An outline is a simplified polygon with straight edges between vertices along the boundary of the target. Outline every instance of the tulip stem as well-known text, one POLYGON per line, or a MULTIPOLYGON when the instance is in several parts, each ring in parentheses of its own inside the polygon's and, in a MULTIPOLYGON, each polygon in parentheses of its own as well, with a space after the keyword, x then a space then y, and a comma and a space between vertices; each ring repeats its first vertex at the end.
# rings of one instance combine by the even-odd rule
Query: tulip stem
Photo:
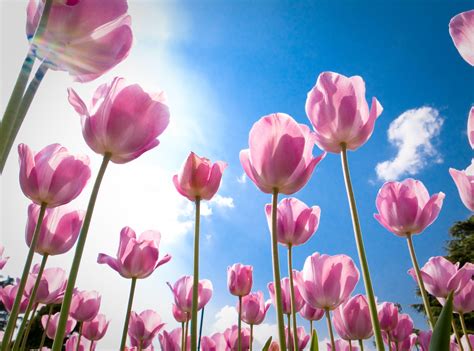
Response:
MULTIPOLYGON (((291 310, 292 314, 293 330, 293 348, 294 350, 298 350, 297 328, 296 309, 295 297, 294 286, 292 263, 292 246, 290 243, 288 246, 288 271, 290 283, 291 310)), ((291 343, 290 339, 288 342, 291 343)))
POLYGON ((330 336, 331 344, 331 350, 336 350, 335 345, 335 343, 333 331, 331 322, 330 313, 329 309, 325 309, 325 314, 327 322, 328 330, 330 336))
POLYGON ((238 351, 242 351, 241 340, 241 324, 242 306, 242 296, 238 296, 239 305, 238 316, 238 351))
POLYGON ((473 348, 471 342, 469 338, 469 334, 468 334, 466 325, 463 313, 460 313, 459 316, 464 336, 466 339, 469 350, 469 351, 473 351, 473 348))
POLYGON ((188 336, 189 321, 186 321, 185 326, 185 331, 184 346, 183 351, 186 351, 187 350, 188 336))
POLYGON ((278 189, 274 187, 272 198, 272 231, 271 233, 272 251, 273 270, 275 293, 275 298, 277 321, 279 336, 280 351, 286 351, 286 345, 284 325, 282 306, 281 295, 281 286, 280 273, 278 252, 277 231, 277 211, 278 193, 278 189))
POLYGON ((349 346, 349 351, 352 351, 352 340, 348 340, 349 346))
POLYGON ((347 155, 347 148, 345 143, 341 143, 341 159, 346 190, 350 208, 353 225, 354 234, 359 258, 360 263, 362 270, 363 279, 369 306, 371 320, 374 331, 374 335, 378 351, 384 351, 384 345, 378 318, 378 314, 370 274, 369 267, 366 256, 362 234, 354 193, 351 180, 347 155))
POLYGON ((48 313, 48 317, 43 331, 41 340, 39 348, 39 350, 42 350, 46 337, 46 331, 49 325, 50 320, 52 313, 54 305, 52 303, 49 307, 48 313))
POLYGON ((180 347, 181 351, 184 351, 184 336, 185 338, 184 334, 185 332, 184 327, 185 323, 183 322, 181 322, 181 343, 180 347))
POLYGON ((201 316, 199 332, 198 341, 198 345, 197 350, 199 351, 200 349, 202 333, 203 326, 204 312, 204 306, 201 311, 201 316))
POLYGON ((358 341, 360 349, 360 351, 364 351, 364 345, 362 340, 360 338, 358 341))
POLYGON ((414 270, 415 270, 417 280, 421 293, 425 311, 428 318, 429 325, 431 330, 433 330, 435 323, 433 315, 430 306, 427 293, 426 292, 424 284, 414 248, 411 234, 407 232, 406 238, 407 236, 407 243, 414 270))
POLYGON ((68 317, 72 298, 81 261, 94 208, 97 198, 100 186, 108 164, 112 155, 109 153, 105 153, 99 171, 97 175, 89 201, 82 227, 78 240, 68 280, 67 285, 62 304, 60 315, 52 349, 52 351, 61 351, 68 317))
POLYGON ((40 209, 37 222, 30 246, 20 282, 18 286, 17 292, 4 335, 2 343, 1 351, 7 351, 10 347, 10 343, 16 324, 20 306, 21 300, 22 299, 26 283, 31 266, 34 254, 34 250, 38 242, 39 234, 41 228, 47 205, 46 203, 42 203, 40 209))
POLYGON ((79 328, 79 333, 77 343, 76 349, 79 350, 80 350, 80 343, 82 336, 82 331, 83 323, 82 321, 78 323, 80 324, 79 328))
POLYGON ((392 351, 392 342, 390 332, 387 332, 388 345, 389 351, 392 351))
POLYGON ((121 341, 120 351, 124 351, 125 349, 127 336, 129 321, 131 313, 133 302, 137 278, 132 278, 131 280, 131 284, 128 303, 124 324, 121 341))
POLYGON ((89 351, 93 351, 93 349, 95 341, 93 339, 90 343, 89 351))
POLYGON ((287 344, 288 349, 293 351, 293 343, 291 341, 291 319, 290 321, 291 315, 289 314, 287 314, 287 340, 288 346, 287 344))
POLYGON ((313 320, 310 320, 310 333, 312 336, 313 332, 313 320))
MULTIPOLYGON (((43 256, 35 282, 35 284, 32 290, 30 295, 28 304, 24 314, 23 319, 17 334, 16 339, 13 346, 13 350, 16 351, 19 349, 27 324, 29 320, 30 313, 35 304, 36 297, 37 293, 41 280, 44 269, 48 258, 47 254, 43 255, 43 256)), ((33 319, 34 314, 33 312, 32 317, 33 319)))
POLYGON ((194 249, 194 259, 193 282, 192 307, 191 326, 191 350, 193 351, 197 349, 197 323, 198 301, 199 270, 199 245, 200 223, 200 197, 196 197, 195 202, 195 226, 194 249))
POLYGON ((25 350, 27 343, 28 338, 30 333, 33 322, 33 318, 37 310, 39 304, 37 302, 34 306, 32 313, 32 317, 28 322, 25 333, 24 333, 21 344, 21 350, 25 350))
POLYGON ((253 329, 254 325, 252 324, 250 324, 250 342, 249 351, 252 351, 253 347, 253 329))

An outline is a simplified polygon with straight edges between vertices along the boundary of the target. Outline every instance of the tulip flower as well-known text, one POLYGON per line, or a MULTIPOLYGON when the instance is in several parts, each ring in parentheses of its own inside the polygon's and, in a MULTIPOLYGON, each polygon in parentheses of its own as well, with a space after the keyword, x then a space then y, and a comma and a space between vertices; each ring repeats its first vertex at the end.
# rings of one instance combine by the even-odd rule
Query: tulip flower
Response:
MULTIPOLYGON (((175 282, 175 283, 172 287, 170 283, 167 283, 171 290, 174 298, 174 302, 179 309, 184 312, 191 313, 193 305, 192 301, 193 287, 193 276, 183 276, 175 282)), ((211 281, 204 279, 199 281, 198 290, 198 310, 201 310, 209 301, 212 296, 213 288, 211 281)))
POLYGON ((110 322, 106 320, 106 316, 103 314, 98 314, 91 320, 82 322, 82 335, 87 339, 91 341, 97 341, 103 338, 107 331, 110 322))
POLYGON ((370 338, 373 334, 372 323, 371 325, 370 314, 367 299, 364 295, 358 294, 341 304, 333 313, 333 320, 334 326, 341 338, 348 340, 362 340, 370 338))
POLYGON ((238 302, 237 307, 237 311, 239 311, 240 316, 241 320, 250 325, 250 350, 252 350, 253 338, 253 329, 254 325, 258 325, 262 323, 270 306, 270 302, 265 302, 263 294, 261 291, 258 291, 247 295, 242 297, 241 301, 238 302))
MULTIPOLYGON (((239 335, 237 326, 233 325, 232 327, 225 330, 224 335, 226 342, 227 346, 227 350, 232 351, 236 351, 240 350, 238 344, 239 335)), ((246 351, 250 349, 250 332, 248 328, 242 328, 240 332, 241 346, 241 351, 246 351)))
POLYGON ((45 268, 39 280, 38 288, 34 297, 32 296, 34 287, 37 280, 40 267, 36 265, 29 277, 26 284, 24 295, 29 298, 33 297, 35 303, 41 303, 45 305, 61 303, 67 283, 67 276, 65 271, 61 268, 45 268))
POLYGON ((77 333, 73 333, 68 339, 65 344, 65 351, 91 351, 95 350, 95 345, 94 341, 90 341, 81 337, 81 335, 77 333))
POLYGON ((398 351, 411 351, 415 345, 417 341, 417 335, 414 333, 413 333, 408 336, 402 341, 395 345, 398 345, 398 351))
POLYGON ((457 170, 453 168, 449 168, 449 172, 458 190, 461 199, 463 203, 470 211, 474 212, 474 158, 471 162, 471 165, 464 170, 457 170))
POLYGON ((397 306, 393 303, 389 302, 382 302, 378 307, 378 317, 381 329, 386 332, 393 330, 397 326, 398 320, 398 314, 399 314, 397 306))
POLYGON ((411 318, 408 314, 402 313, 400 313, 398 318, 398 322, 396 328, 389 332, 391 337, 391 341, 400 343, 402 342, 413 333, 413 322, 411 318))
POLYGON ((327 343, 327 350, 330 351, 359 351, 359 348, 355 346, 351 346, 350 341, 349 342, 345 340, 341 339, 335 340, 333 348, 331 344, 332 343, 327 343))
POLYGON ((79 322, 90 321, 96 317, 98 313, 100 306, 101 302, 101 298, 100 294, 96 291, 81 291, 77 290, 74 294, 72 299, 70 311, 70 315, 79 322))
MULTIPOLYGON (((18 283, 14 284, 11 284, 4 287, 0 287, 0 299, 8 313, 11 313, 15 298, 17 296, 18 288, 18 283)), ((27 307, 29 301, 27 297, 21 294, 21 302, 19 306, 19 314, 24 313, 27 307)))
POLYGON ((474 334, 468 334, 470 335, 464 334, 461 339, 461 344, 464 350, 470 349, 469 348, 470 345, 471 347, 471 349, 474 344, 474 334))
POLYGON ((146 310, 138 314, 132 310, 130 318, 130 325, 128 330, 128 334, 130 338, 132 346, 136 346, 140 349, 149 347, 157 334, 163 327, 166 323, 162 323, 161 318, 158 313, 152 310, 146 310))
MULTIPOLYGON (((47 315, 43 315, 41 319, 41 323, 46 332, 46 334, 50 339, 54 340, 59 320, 60 314, 59 312, 50 316, 50 317, 47 315), (49 321, 48 322, 48 317, 49 317, 49 321)), ((68 317, 66 325, 66 329, 65 334, 68 334, 72 332, 76 325, 76 321, 71 317, 68 317)))
POLYGON ((268 351, 279 351, 280 349, 280 348, 277 342, 276 341, 272 341, 270 344, 268 351))
MULTIPOLYGON (((218 351, 217 346, 215 342, 211 337, 207 336, 203 336, 202 338, 201 336, 201 345, 200 343, 201 348, 200 349, 204 351, 218 351)), ((175 349, 178 351, 179 351, 179 349, 175 349)))
POLYGON ((474 66, 474 10, 470 10, 459 14, 455 16, 450 20, 449 27, 449 31, 452 39, 458 51, 462 58, 472 66, 474 66))
POLYGON ((431 339, 432 335, 432 331, 430 330, 428 331, 420 331, 417 337, 417 341, 416 342, 420 347, 421 351, 429 351, 429 346, 431 339))
MULTIPOLYGON (((161 348, 162 351, 181 351, 181 345, 182 341, 181 332, 181 328, 175 328, 169 333, 165 330, 163 330, 162 334, 158 335, 159 341, 161 348)), ((190 350, 189 343, 187 346, 187 350, 190 350)), ((204 350, 205 351, 204 348, 200 347, 204 350)))
MULTIPOLYGON (((297 330, 297 338, 298 342, 297 346, 297 350, 300 351, 304 350, 310 339, 310 335, 305 333, 304 327, 298 327, 297 330)), ((286 328, 286 333, 287 339, 286 341, 287 345, 293 345, 294 341, 293 340, 293 331, 292 331, 288 328, 286 328)))
POLYGON ((474 149, 474 107, 471 107, 468 118, 467 130, 468 138, 470 144, 473 149, 474 149))
MULTIPOLYGON (((282 310, 284 314, 289 315, 291 314, 291 307, 290 284, 289 279, 290 278, 286 277, 281 280, 282 294, 282 310)), ((295 311, 299 312, 303 306, 305 302, 302 296, 301 288, 299 285, 295 285, 295 311)), ((277 304, 275 290, 275 286, 273 281, 268 284, 268 288, 274 307, 277 304)), ((295 270, 294 269, 293 274, 294 279, 297 280, 297 278, 301 273, 295 270)))
POLYGON ((300 316, 309 321, 310 321, 310 333, 308 334, 312 335, 313 329, 313 321, 315 321, 319 320, 323 317, 325 312, 323 309, 315 308, 314 308, 310 305, 304 302, 303 306, 299 312, 300 316))
MULTIPOLYGON (((463 331, 464 335, 467 335, 467 329, 464 316, 466 314, 468 314, 474 311, 474 282, 472 279, 454 296, 453 303, 453 308, 454 312, 458 313, 463 331)), ((466 343, 470 340, 466 339, 466 343)))
POLYGON ((4 248, 5 249, 3 245, 0 245, 0 270, 3 269, 7 262, 10 257, 5 257, 3 256, 4 252, 4 248))
POLYGON ((190 320, 190 314, 187 312, 185 312, 180 309, 175 305, 177 304, 172 304, 172 312, 173 316, 178 323, 184 323, 190 320))
POLYGON ((216 333, 211 336, 212 337, 205 336, 201 338, 201 347, 202 351, 213 351, 228 350, 227 342, 223 333, 216 333))

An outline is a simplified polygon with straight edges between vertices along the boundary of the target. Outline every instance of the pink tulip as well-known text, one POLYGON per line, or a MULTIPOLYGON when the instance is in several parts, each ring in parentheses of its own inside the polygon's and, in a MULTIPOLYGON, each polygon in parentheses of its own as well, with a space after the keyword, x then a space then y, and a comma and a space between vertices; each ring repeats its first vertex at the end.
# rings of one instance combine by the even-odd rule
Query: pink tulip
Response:
POLYGON ((364 295, 358 294, 349 299, 333 311, 333 320, 334 326, 337 332, 343 339, 350 340, 361 340, 370 338, 373 334, 372 323, 371 323, 369 307, 367 299, 364 295))
POLYGON ((463 203, 470 211, 474 212, 474 158, 469 166, 464 170, 457 170, 453 168, 449 168, 449 172, 455 183, 458 190, 459 195, 463 203))
POLYGON ((380 325, 381 330, 386 331, 390 331, 394 329, 397 325, 398 321, 398 314, 399 314, 397 306, 393 303, 389 302, 382 302, 378 307, 378 318, 380 325))
POLYGON ((100 294, 96 291, 76 291, 73 296, 70 307, 70 315, 78 321, 82 322, 86 321, 90 321, 96 317, 99 311, 100 306, 101 302, 101 298, 100 294))
POLYGON ((112 162, 120 164, 134 160, 147 151, 155 147, 159 144, 157 137, 163 133, 169 122, 169 110, 164 98, 163 93, 149 94, 143 91, 139 84, 128 85, 123 78, 115 78, 110 85, 104 84, 97 89, 89 109, 73 89, 69 89, 69 101, 81 118, 83 135, 86 142, 91 149, 100 155, 110 154, 112 162))
MULTIPOLYGON (((238 328, 235 324, 232 327, 225 330, 224 335, 227 345, 229 351, 238 351, 238 328)), ((250 332, 249 328, 241 328, 241 351, 249 350, 250 344, 250 332)))
POLYGON ((452 39, 459 53, 463 58, 467 62, 473 67, 474 65, 474 10, 469 10, 471 11, 464 12, 457 15, 452 18, 449 24, 449 31, 452 39))
MULTIPOLYGON (((352 345, 352 347, 350 347, 349 342, 345 340, 339 339, 337 340, 335 340, 335 350, 333 351, 359 351, 359 348, 356 346, 352 345)), ((327 349, 328 351, 332 351, 332 348, 330 343, 327 343, 327 349)))
POLYGON ((223 333, 216 333, 211 336, 212 337, 208 337, 206 336, 201 338, 201 347, 202 351, 228 351, 228 348, 226 339, 223 333))
POLYGON ((82 335, 89 340, 96 341, 102 339, 106 333, 110 322, 106 320, 106 316, 103 314, 97 314, 92 320, 83 322, 82 327, 82 335))
MULTIPOLYGON (((301 245, 308 241, 318 228, 321 209, 317 206, 309 207, 301 201, 295 198, 286 198, 281 200, 277 208, 277 238, 278 242, 286 246, 294 246, 301 245)), ((271 231, 272 220, 271 217, 272 205, 268 203, 265 207, 265 211, 267 216, 267 221, 271 231)))
MULTIPOLYGON (((297 330, 297 334, 298 350, 304 350, 310 339, 310 335, 305 333, 304 327, 298 327, 297 330)), ((286 345, 293 345, 293 330, 290 330, 290 333, 288 332, 288 328, 286 326, 285 331, 286 345), (291 340, 288 340, 288 335, 289 333, 290 335, 291 340)))
POLYGON ((120 241, 116 259, 112 257, 101 253, 98 257, 97 262, 101 264, 107 264, 125 278, 135 278, 142 279, 151 275, 155 269, 169 261, 172 256, 166 255, 159 261, 159 247, 161 236, 160 232, 151 230, 143 232, 138 239, 134 230, 129 227, 125 227, 121 230, 120 237, 120 241))
POLYGON ((455 312, 465 314, 474 311, 474 280, 470 280, 454 297, 453 302, 453 309, 455 312))
POLYGON ((400 313, 399 315, 398 322, 396 328, 391 331, 390 333, 392 341, 401 343, 402 342, 413 333, 413 322, 411 318, 408 314, 400 313))
POLYGON ((425 230, 438 216, 442 206, 445 194, 441 192, 430 197, 428 192, 422 182, 410 178, 400 182, 392 181, 384 184, 377 194, 376 205, 379 212, 373 216, 388 230, 398 236, 404 237, 410 234, 418 234, 425 230))
POLYGON ((111 69, 127 57, 132 44, 132 32, 130 26, 131 18, 127 14, 127 0, 99 1, 92 0, 68 1, 53 1, 45 31, 38 39, 34 37, 44 5, 44 1, 30 0, 27 9, 27 24, 26 29, 27 35, 35 49, 35 56, 42 60, 47 60, 51 69, 65 71, 74 76, 76 81, 85 82, 93 80, 111 69))
MULTIPOLYGON (((181 351, 181 335, 182 333, 181 328, 175 328, 169 333, 163 329, 163 333, 158 336, 159 337, 159 341, 161 348, 162 351, 181 351)), ((190 350, 190 343, 188 342, 187 346, 187 350, 190 350)), ((202 343, 200 348, 204 351, 205 351, 202 347, 202 343)))
POLYGON ((253 125, 249 135, 249 149, 240 151, 240 161, 247 175, 262 192, 272 194, 275 188, 278 192, 288 195, 295 193, 307 183, 315 167, 324 158, 325 152, 316 158, 313 157, 312 152, 314 145, 314 135, 306 125, 299 124, 289 115, 282 113, 277 113, 263 117, 253 125))
MULTIPOLYGON (((468 341, 466 335, 463 335, 461 338, 461 345, 462 345, 464 350, 468 350, 469 349, 468 345, 468 341)), ((470 346, 474 345, 474 334, 470 334, 468 335, 470 346)))
POLYGON ((296 283, 306 303, 310 304, 313 308, 318 308, 332 310, 338 307, 342 302, 346 301, 354 289, 359 279, 359 272, 351 258, 345 255, 338 255, 332 256, 316 253, 306 259, 302 272, 296 276, 296 283))
POLYGON ((228 288, 231 294, 235 296, 245 296, 249 294, 252 287, 252 279, 253 267, 249 265, 245 265, 237 263, 228 267, 227 272, 227 282, 228 288))
MULTIPOLYGON (((201 345, 200 343, 201 348, 199 348, 203 351, 218 351, 217 346, 215 342, 211 337, 207 336, 203 336, 202 338, 201 336, 201 345)), ((176 351, 181 351, 178 349, 176 349, 176 351)))
MULTIPOLYGON (((48 315, 43 315, 41 318, 41 322, 43 329, 45 329, 46 334, 50 339, 54 339, 59 320, 60 312, 59 312, 52 315, 51 316, 48 323, 48 315)), ((76 325, 76 322, 72 317, 68 316, 65 333, 66 335, 72 332, 76 325)))
MULTIPOLYGON (((42 255, 57 255, 62 254, 70 250, 75 243, 79 234, 81 228, 84 215, 84 211, 69 211, 62 207, 59 207, 46 210, 35 249, 36 252, 42 255)), ((26 244, 30 246, 40 212, 40 206, 31 203, 28 208, 28 219, 26 229, 26 244)))
POLYGON ((95 350, 95 345, 93 341, 90 341, 84 338, 79 339, 79 334, 77 333, 73 333, 68 339, 65 344, 65 351, 86 351, 95 350), (78 344, 79 341, 79 346, 78 344), (92 345, 90 344, 93 343, 92 345))
POLYGON ((325 312, 323 309, 315 308, 304 302, 303 306, 299 312, 301 316, 305 319, 309 321, 315 321, 319 320, 323 317, 325 312))
POLYGON ((4 252, 4 246, 0 244, 0 270, 3 269, 7 262, 10 257, 5 257, 3 256, 4 252))
POLYGON ((421 350, 422 351, 429 351, 429 346, 431 339, 432 335, 432 331, 430 330, 428 331, 420 331, 417 337, 417 344, 420 346, 421 350))
MULTIPOLYGON (((286 277, 281 280, 281 289, 282 309, 283 314, 291 314, 291 302, 290 285, 290 281, 289 277, 286 277)), ((305 302, 302 296, 301 287, 296 284, 297 277, 301 276, 301 273, 293 269, 293 278, 295 282, 294 288, 295 302, 295 313, 299 312, 303 306, 305 302)), ((276 307, 276 299, 274 287, 274 282, 268 283, 268 288, 272 302, 276 307)))
POLYGON ((318 78, 316 84, 308 94, 306 102, 306 112, 313 126, 315 133, 315 142, 322 149, 328 152, 339 153, 342 149, 342 144, 345 144, 348 150, 355 150, 361 146, 369 139, 373 132, 375 121, 382 112, 383 108, 377 99, 373 96, 370 111, 365 96, 365 83, 360 76, 347 77, 333 72, 322 72, 318 78))
MULTIPOLYGON (((451 291, 457 294, 469 282, 474 274, 474 264, 468 262, 463 267, 459 268, 459 262, 454 264, 441 256, 434 257, 431 257, 425 265, 421 269, 421 274, 426 290, 432 295, 438 298, 445 299, 451 291)), ((414 270, 410 269, 408 272, 416 282, 416 276, 414 270)))
POLYGON ((279 345, 276 341, 272 341, 268 350, 269 351, 280 351, 280 349, 279 345))
POLYGON ((184 323, 190 320, 191 319, 191 315, 188 313, 183 311, 176 306, 176 304, 172 304, 172 310, 173 316, 178 323, 184 323))
POLYGON ((150 347, 145 348, 141 348, 141 349, 137 347, 133 346, 126 347, 125 346, 124 351, 154 351, 154 349, 153 345, 148 346, 150 347))
POLYGON ((57 144, 51 144, 35 154, 31 150, 26 144, 20 144, 18 147, 20 167, 20 185, 22 190, 25 195, 38 205, 45 204, 49 207, 56 207, 68 203, 77 197, 82 191, 90 177, 91 173, 89 166, 89 158, 86 156, 76 156, 69 153, 67 149, 57 144))
MULTIPOLYGON (((415 345, 417 341, 417 335, 413 333, 412 333, 402 341, 398 343, 398 351, 411 351, 415 345)), ((395 345, 392 346, 396 347, 395 345)))
MULTIPOLYGON (((17 294, 18 288, 18 283, 11 285, 7 285, 4 287, 0 287, 0 299, 8 313, 10 313, 14 303, 17 294)), ((20 314, 25 312, 29 301, 25 295, 23 295, 20 303, 19 312, 20 314)))
MULTIPOLYGON (((67 274, 62 268, 46 268, 42 274, 35 299, 37 303, 41 303, 46 305, 51 304, 56 304, 61 303, 67 286, 67 274)), ((35 265, 32 272, 29 276, 25 288, 24 295, 29 298, 30 297, 36 281, 39 269, 39 265, 35 265)))
MULTIPOLYGON (((175 283, 172 287, 170 283, 167 283, 171 290, 173 294, 175 303, 178 308, 185 312, 190 313, 192 312, 192 304, 193 282, 193 276, 183 276, 175 282, 175 283)), ((205 279, 199 280, 198 289, 198 310, 202 309, 209 301, 212 296, 213 288, 211 281, 205 279)))
POLYGON ((473 149, 474 149, 474 107, 471 107, 468 118, 467 130, 468 138, 470 144, 473 149))
POLYGON ((165 324, 162 322, 161 318, 158 313, 152 310, 146 310, 138 314, 133 311, 131 312, 128 333, 131 341, 131 345, 134 346, 146 348, 146 347, 150 346, 157 333, 162 329, 165 324))
POLYGON ((210 200, 216 193, 220 185, 223 173, 228 164, 220 160, 213 164, 206 158, 197 156, 194 152, 191 152, 182 167, 179 173, 173 176, 173 182, 178 192, 193 202, 198 198, 205 200, 210 200))
MULTIPOLYGON (((254 292, 242 297, 242 311, 241 320, 250 325, 258 325, 262 323, 270 306, 270 303, 265 301, 262 291, 257 291, 259 292, 254 292)), ((237 312, 239 309, 239 303, 237 303, 237 312)))

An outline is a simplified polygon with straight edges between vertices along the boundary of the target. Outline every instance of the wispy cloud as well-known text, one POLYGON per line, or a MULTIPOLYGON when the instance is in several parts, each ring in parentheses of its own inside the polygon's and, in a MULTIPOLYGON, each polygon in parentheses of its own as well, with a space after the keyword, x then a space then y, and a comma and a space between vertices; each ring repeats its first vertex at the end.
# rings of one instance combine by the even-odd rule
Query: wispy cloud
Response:
POLYGON ((237 182, 241 184, 245 184, 247 181, 247 177, 244 171, 237 179, 237 182))
POLYGON ((388 141, 398 149, 397 154, 395 158, 378 163, 376 167, 376 172, 379 179, 385 181, 398 179, 403 176, 408 175, 414 175, 418 173, 430 162, 441 163, 442 159, 433 142, 439 136, 444 120, 437 109, 429 107, 422 107, 420 108, 407 110, 394 120, 390 125, 388 131, 388 141))
POLYGON ((209 202, 213 205, 220 208, 233 208, 235 207, 233 198, 231 197, 227 197, 217 194, 212 198, 213 199, 209 202))

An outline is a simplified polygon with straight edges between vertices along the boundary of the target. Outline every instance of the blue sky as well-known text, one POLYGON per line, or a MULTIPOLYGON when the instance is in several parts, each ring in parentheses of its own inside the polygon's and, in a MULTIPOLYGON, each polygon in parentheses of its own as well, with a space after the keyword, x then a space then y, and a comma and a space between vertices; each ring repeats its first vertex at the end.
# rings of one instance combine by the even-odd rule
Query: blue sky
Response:
MULTIPOLYGON (((173 190, 171 178, 191 150, 203 156, 228 162, 218 200, 210 203, 202 223, 201 276, 212 280, 215 292, 206 312, 205 329, 209 333, 227 326, 235 300, 226 290, 226 267, 236 262, 254 265, 254 290, 262 290, 268 298, 267 284, 272 278, 269 234, 263 208, 271 197, 259 192, 249 179, 242 183, 242 170, 238 157, 240 150, 248 147, 248 133, 253 123, 264 115, 275 112, 289 113, 300 123, 309 124, 304 108, 307 93, 313 86, 319 73, 329 70, 348 75, 361 75, 366 83, 368 100, 375 95, 385 108, 370 140, 356 152, 348 154, 375 292, 379 300, 399 302, 412 316, 419 329, 428 327, 408 305, 419 301, 414 296, 415 284, 406 272, 411 265, 405 241, 389 233, 373 219, 377 191, 383 183, 376 171, 377 164, 390 161, 392 172, 382 174, 403 179, 408 169, 427 186, 430 193, 442 191, 447 194, 439 219, 414 241, 420 263, 425 263, 430 256, 443 254, 448 229, 455 221, 467 218, 470 212, 462 205, 448 171, 449 167, 464 169, 473 157, 466 136, 467 114, 473 102, 474 71, 458 54, 448 33, 448 21, 458 13, 473 8, 469 1, 395 1, 384 3, 357 1, 279 2, 275 1, 249 2, 155 2, 129 0, 135 40, 130 57, 111 72, 94 82, 82 85, 74 82, 64 73, 49 72, 16 142, 25 142, 38 149, 49 143, 60 142, 77 152, 87 153, 92 158, 93 174, 101 160, 85 146, 81 136, 78 118, 66 101, 65 88, 72 86, 87 99, 99 84, 121 75, 149 90, 164 89, 168 94, 172 113, 170 126, 160 139, 160 146, 130 164, 110 166, 101 192, 79 281, 82 289, 99 289, 103 294, 103 309, 113 320, 103 349, 114 349, 124 313, 117 306, 125 305, 129 284, 112 271, 95 263, 98 251, 113 254, 117 249, 119 229, 126 225, 141 231, 158 228, 163 232, 162 251, 173 254, 173 261, 138 286, 135 309, 155 308, 160 312, 170 328, 174 327, 170 311, 171 296, 164 282, 192 272, 192 207, 173 190), (405 115, 402 129, 391 126, 404 154, 396 159, 400 148, 389 142, 387 134, 392 122, 405 112, 413 109, 405 115), (413 132, 420 127, 423 133, 413 132)), ((301 269, 305 258, 316 251, 331 254, 347 253, 358 262, 338 154, 329 154, 319 165, 307 186, 295 195, 309 205, 319 205, 322 210, 320 229, 308 243, 295 249, 294 268, 301 269)), ((26 250, 22 237, 11 234, 24 226, 27 202, 19 191, 16 155, 12 154, 2 178, 2 243, 15 254, 4 273, 18 276, 26 250)), ((26 2, 1 2, 2 73, 1 102, 5 106, 26 49, 23 24, 26 2)), ((72 206, 85 207, 91 184, 72 206)), ((69 267, 71 254, 51 260, 56 264, 69 267)), ((287 275, 286 254, 282 247, 280 254, 282 276, 287 275)), ((318 327, 323 338, 327 334, 325 324, 319 322, 318 327)), ((266 323, 275 324, 274 313, 271 308, 266 323)), ((364 292, 361 281, 355 291, 364 292)))

